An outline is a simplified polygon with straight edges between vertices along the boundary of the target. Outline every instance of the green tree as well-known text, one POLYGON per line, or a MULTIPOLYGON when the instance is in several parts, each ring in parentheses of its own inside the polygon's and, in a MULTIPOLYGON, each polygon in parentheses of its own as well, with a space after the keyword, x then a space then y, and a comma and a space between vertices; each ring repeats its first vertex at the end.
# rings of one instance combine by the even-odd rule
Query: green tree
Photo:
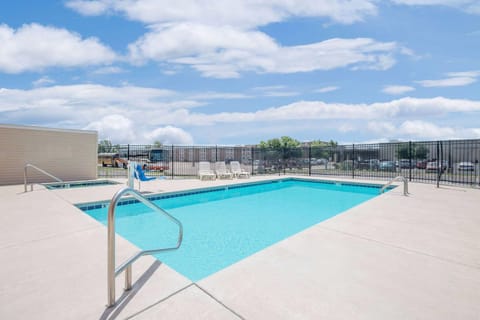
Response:
POLYGON ((297 140, 288 136, 283 136, 280 138, 276 138, 265 141, 261 141, 258 146, 263 150, 264 158, 270 160, 286 159, 298 157, 301 157, 302 151, 300 147, 301 143, 297 140))
POLYGON ((297 140, 288 136, 282 136, 281 138, 277 138, 271 139, 265 142, 266 141, 261 141, 259 145, 262 148, 266 148, 278 150, 282 150, 284 148, 291 148, 298 147, 302 144, 297 140))
POLYGON ((158 141, 160 140, 155 140, 157 141, 154 141, 153 147, 157 148, 161 148, 163 146, 162 142, 158 141))
POLYGON ((338 145, 338 143, 332 140, 328 142, 319 140, 315 140, 310 143, 311 149, 311 156, 314 158, 323 158, 327 159, 329 158, 331 153, 338 145))
POLYGON ((302 156, 301 143, 297 140, 287 136, 283 136, 280 138, 280 142, 282 146, 283 156, 284 159, 297 158, 302 156))
POLYGON ((282 136, 280 139, 281 145, 286 148, 295 148, 300 146, 302 144, 297 140, 287 136, 282 136))
POLYGON ((427 159, 429 151, 425 146, 421 145, 416 145, 415 150, 415 158, 418 159, 427 159))
POLYGON ((408 143, 403 143, 398 147, 397 152, 397 158, 400 159, 410 159, 410 155, 413 159, 426 159, 428 155, 429 151, 425 146, 414 143, 411 144, 411 155, 410 154, 410 144, 408 143))
MULTIPOLYGON (((402 143, 397 149, 397 159, 409 159, 410 157, 410 151, 409 144, 407 143, 402 143)), ((413 158, 413 155, 412 156, 413 158)))
POLYGON ((113 152, 114 149, 110 140, 100 140, 98 146, 98 152, 101 153, 109 152, 113 152))
POLYGON ((259 145, 261 149, 270 149, 277 150, 281 149, 282 145, 281 144, 280 139, 276 138, 265 141, 261 141, 259 145))

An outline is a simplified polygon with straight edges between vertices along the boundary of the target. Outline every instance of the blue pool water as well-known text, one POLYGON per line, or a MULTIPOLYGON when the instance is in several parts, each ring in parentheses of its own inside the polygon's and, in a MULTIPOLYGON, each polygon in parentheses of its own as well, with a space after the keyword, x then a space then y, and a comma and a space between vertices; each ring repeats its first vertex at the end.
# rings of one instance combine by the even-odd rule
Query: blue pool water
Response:
POLYGON ((65 189, 76 188, 91 187, 102 186, 119 184, 119 182, 112 181, 108 180, 92 180, 90 181, 85 181, 67 182, 63 182, 45 183, 43 184, 46 188, 50 190, 59 189, 65 189))
MULTIPOLYGON (((197 281, 277 242, 372 198, 378 195, 379 187, 289 179, 281 181, 226 188, 205 192, 154 200, 156 204, 164 209, 182 222, 184 227, 184 240, 180 249, 155 255, 157 258, 193 281, 197 281)), ((153 212, 141 203, 118 205, 116 212, 116 232, 144 250, 176 245, 178 227, 160 214, 153 212)), ((108 207, 93 209, 83 210, 91 216, 106 225, 108 207)))

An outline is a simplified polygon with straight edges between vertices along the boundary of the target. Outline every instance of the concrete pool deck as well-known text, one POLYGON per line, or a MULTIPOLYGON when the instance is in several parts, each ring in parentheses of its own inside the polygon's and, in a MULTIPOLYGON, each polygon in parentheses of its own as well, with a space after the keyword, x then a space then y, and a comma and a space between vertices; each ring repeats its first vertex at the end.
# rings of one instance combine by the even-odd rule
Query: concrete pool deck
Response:
MULTIPOLYGON (((400 187, 296 234, 198 282, 194 283, 152 257, 143 257, 133 265, 134 289, 126 295, 122 291, 123 275, 117 276, 117 295, 120 299, 115 308, 106 309, 106 228, 71 204, 110 199, 124 184, 77 189, 48 190, 36 184, 33 192, 23 193, 23 185, 0 187, 0 254, 2 258, 0 273, 0 319, 234 319, 480 319, 480 190, 410 183, 408 197, 404 197, 400 187)), ((276 178, 272 176, 238 180, 199 181, 195 180, 161 180, 142 183, 142 191, 157 193, 276 178)), ((139 250, 117 235, 117 265, 139 250)), ((353 180, 355 182, 386 182, 353 180)))

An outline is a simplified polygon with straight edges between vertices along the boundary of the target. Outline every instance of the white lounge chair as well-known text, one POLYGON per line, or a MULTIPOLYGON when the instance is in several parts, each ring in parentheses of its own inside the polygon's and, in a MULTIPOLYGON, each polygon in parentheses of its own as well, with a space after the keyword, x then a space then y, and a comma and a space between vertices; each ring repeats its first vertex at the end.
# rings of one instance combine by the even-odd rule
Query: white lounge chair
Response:
POLYGON ((242 169, 240 163, 237 161, 231 161, 230 164, 231 171, 236 178, 250 178, 250 173, 242 169))
POLYGON ((228 171, 226 167, 225 162, 221 161, 217 161, 215 164, 215 172, 218 178, 223 179, 231 179, 233 178, 233 174, 229 171, 228 171))
POLYGON ((200 163, 199 161, 199 166, 198 175, 200 180, 204 180, 206 177, 206 179, 215 180, 216 176, 214 172, 211 170, 209 162, 205 162, 201 161, 200 163))

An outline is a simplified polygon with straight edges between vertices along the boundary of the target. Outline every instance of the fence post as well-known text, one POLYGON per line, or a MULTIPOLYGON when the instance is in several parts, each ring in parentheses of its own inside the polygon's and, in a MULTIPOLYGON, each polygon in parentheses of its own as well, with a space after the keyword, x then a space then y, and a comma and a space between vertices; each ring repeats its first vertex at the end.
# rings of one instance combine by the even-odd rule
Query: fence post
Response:
POLYGON ((311 176, 311 143, 309 143, 309 147, 308 152, 309 162, 308 175, 311 176))
POLYGON ((172 143, 171 150, 171 178, 173 181, 174 177, 174 146, 172 143))
POLYGON ((440 166, 438 171, 439 173, 439 180, 441 180, 441 176, 443 175, 443 171, 444 155, 443 143, 444 142, 440 141, 440 166))
POLYGON ((215 145, 215 160, 217 163, 218 159, 218 147, 219 146, 215 145))
POLYGON ((130 144, 127 144, 127 160, 130 160, 130 144))
POLYGON ((437 141, 436 149, 437 167, 437 188, 439 188, 440 175, 439 172, 440 171, 439 168, 440 149, 439 143, 441 142, 437 141))
POLYGON ((251 150, 251 167, 252 171, 251 171, 252 173, 250 174, 254 175, 254 159, 255 161, 254 156, 254 148, 252 145, 251 150))
MULTIPOLYGON (((448 141, 448 152, 447 169, 446 167, 447 173, 453 174, 454 170, 454 168, 452 162, 452 156, 451 151, 452 153, 452 149, 451 145, 452 141, 448 141)), ((458 146, 458 141, 457 144, 458 146)))
POLYGON ((353 144, 352 147, 352 179, 356 178, 355 177, 355 144, 353 144))
POLYGON ((413 155, 412 148, 412 143, 413 142, 409 141, 409 181, 412 181, 412 153, 413 155))

